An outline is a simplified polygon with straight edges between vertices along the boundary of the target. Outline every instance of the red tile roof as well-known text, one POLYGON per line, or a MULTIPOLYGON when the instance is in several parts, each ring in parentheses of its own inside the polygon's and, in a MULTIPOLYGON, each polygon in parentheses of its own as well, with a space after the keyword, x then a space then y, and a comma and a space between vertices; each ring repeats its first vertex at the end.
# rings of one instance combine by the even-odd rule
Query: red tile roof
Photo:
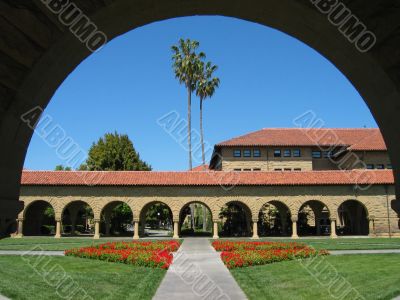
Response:
POLYGON ((198 172, 154 172, 132 171, 109 171, 99 172, 77 171, 23 171, 21 183, 24 186, 34 185, 55 186, 79 186, 88 185, 111 186, 216 186, 220 185, 229 186, 237 185, 242 186, 263 186, 286 185, 347 185, 394 184, 394 179, 392 171, 388 170, 353 170, 351 171, 313 171, 291 172, 224 172, 220 171, 198 172))
POLYGON ((201 171, 208 171, 209 169, 209 165, 207 164, 203 165, 200 165, 196 167, 192 168, 191 172, 192 171, 196 171, 194 172, 201 171))
POLYGON ((366 129, 362 128, 354 129, 345 128, 341 129, 325 128, 320 129, 284 128, 267 128, 231 139, 215 145, 218 147, 225 146, 319 146, 331 146, 335 145, 340 146, 347 146, 355 151, 359 150, 366 151, 386 151, 387 149, 381 133, 379 129, 366 129))

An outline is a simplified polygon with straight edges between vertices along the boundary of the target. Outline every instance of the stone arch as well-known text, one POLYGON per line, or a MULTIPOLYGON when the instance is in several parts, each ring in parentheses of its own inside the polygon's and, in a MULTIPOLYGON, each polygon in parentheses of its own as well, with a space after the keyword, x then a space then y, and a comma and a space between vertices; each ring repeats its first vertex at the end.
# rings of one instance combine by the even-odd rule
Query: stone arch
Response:
POLYGON ((200 204, 206 209, 202 211, 205 212, 205 224, 204 222, 204 218, 202 224, 201 233, 196 233, 195 231, 191 232, 192 228, 188 228, 188 231, 185 233, 189 235, 204 234, 211 234, 213 226, 213 220, 215 219, 215 215, 209 205, 203 201, 199 200, 194 200, 192 201, 188 201, 183 204, 179 212, 179 234, 184 234, 184 232, 182 232, 182 227, 184 224, 184 217, 187 212, 185 212, 187 211, 191 204, 200 204), (207 215, 207 211, 210 215, 210 219, 207 215), (210 231, 206 230, 210 229, 210 231))
MULTIPOLYGON (((397 50, 398 36, 396 24, 390 16, 398 13, 399 8, 385 6, 383 0, 372 3, 346 3, 356 16, 363 16, 361 21, 377 35, 378 42, 372 50, 367 53, 359 52, 353 43, 343 37, 337 26, 332 26, 326 15, 322 13, 308 1, 295 1, 287 0, 277 1, 269 0, 256 2, 241 0, 201 1, 160 0, 152 1, 128 1, 116 0, 108 1, 85 3, 84 12, 107 36, 109 40, 138 27, 154 22, 182 16, 205 15, 217 15, 233 17, 254 22, 280 30, 302 41, 323 55, 342 71, 357 89, 367 103, 382 131, 394 166, 396 180, 399 175, 400 159, 397 154, 400 150, 397 139, 400 128, 397 109, 393 109, 400 96, 400 81, 397 70, 399 65, 399 55, 397 50), (388 63, 387 57, 394 57, 388 63)), ((2 153, 0 161, 2 180, 0 193, 4 199, 0 201, 0 205, 12 207, 9 219, 14 218, 22 208, 22 203, 18 202, 19 188, 24 157, 33 131, 25 126, 20 116, 37 106, 45 108, 54 92, 73 69, 91 53, 83 44, 66 30, 55 29, 58 25, 50 21, 48 16, 30 5, 19 4, 19 7, 9 6, 10 16, 21 17, 17 10, 22 8, 27 11, 28 22, 20 22, 20 24, 35 24, 41 28, 39 32, 22 40, 28 49, 22 54, 17 51, 19 62, 6 68, 3 74, 12 74, 6 79, 13 78, 11 85, 5 84, 3 93, 4 109, 0 138, 3 142, 2 153), (36 48, 35 43, 43 45, 36 48)), ((32 32, 27 28, 15 28, 5 31, 7 41, 20 42, 21 32, 32 32)), ((16 54, 11 46, 8 52, 4 54, 6 58, 16 54)))
POLYGON ((367 207, 363 202, 356 199, 349 199, 341 202, 338 207, 338 224, 339 228, 338 233, 340 235, 368 235, 370 230, 369 227, 369 220, 375 217, 369 215, 369 211, 367 207))
POLYGON ((329 206, 325 201, 314 199, 303 202, 299 208, 297 212, 298 231, 299 235, 326 235, 330 234, 331 229, 330 222, 336 219, 329 206))
POLYGON ((140 234, 142 237, 145 233, 146 219, 145 220, 146 214, 147 212, 150 207, 157 204, 161 204, 167 207, 169 211, 169 220, 171 228, 171 232, 172 230, 173 224, 179 217, 179 213, 178 215, 175 211, 175 214, 173 209, 168 201, 164 201, 156 199, 156 200, 145 202, 138 210, 138 216, 134 217, 134 221, 140 223, 139 228, 140 234))
POLYGON ((253 212, 249 206, 245 202, 238 200, 228 200, 221 207, 220 214, 220 220, 222 224, 222 235, 237 236, 250 236, 252 232, 251 224, 254 220, 255 222, 259 219, 253 219, 253 212))
POLYGON ((263 236, 271 235, 286 236, 290 232, 291 222, 291 216, 292 216, 290 207, 284 202, 280 200, 270 200, 264 203, 263 203, 259 210, 258 223, 258 235, 263 236), (272 220, 268 220, 267 225, 264 219, 263 212, 264 208, 268 205, 271 205, 276 208, 277 212, 273 217, 272 220), (271 223, 273 223, 274 230, 271 230, 271 223), (268 231, 266 226, 269 226, 268 231))
POLYGON ((56 222, 55 215, 53 217, 49 217, 45 215, 45 211, 47 207, 51 207, 55 213, 53 205, 48 201, 42 199, 38 199, 32 201, 27 204, 22 213, 23 224, 23 228, 22 235, 44 235, 55 234, 55 226, 56 222), (44 222, 49 224, 43 224, 44 222))
POLYGON ((104 234, 105 236, 109 236, 113 234, 117 230, 119 231, 119 235, 127 234, 128 230, 133 231, 133 226, 134 214, 133 210, 131 206, 128 202, 122 200, 116 199, 117 200, 112 200, 105 202, 100 209, 100 233, 104 234), (117 213, 117 216, 113 210, 121 204, 125 204, 130 209, 131 217, 126 214, 117 213), (120 223, 115 221, 119 219, 120 223))
POLYGON ((77 224, 82 227, 78 231, 89 233, 92 233, 94 230, 94 225, 91 221, 95 222, 100 220, 100 216, 99 212, 95 210, 89 201, 78 199, 71 199, 63 205, 60 216, 59 217, 61 221, 63 228, 63 233, 69 233, 74 236, 77 223, 79 221, 83 224, 77 224), (94 218, 91 218, 91 215, 87 215, 84 211, 85 206, 89 207, 94 218), (77 217, 85 216, 84 221, 81 217, 81 221, 77 217), (65 213, 68 209, 68 215, 65 213))

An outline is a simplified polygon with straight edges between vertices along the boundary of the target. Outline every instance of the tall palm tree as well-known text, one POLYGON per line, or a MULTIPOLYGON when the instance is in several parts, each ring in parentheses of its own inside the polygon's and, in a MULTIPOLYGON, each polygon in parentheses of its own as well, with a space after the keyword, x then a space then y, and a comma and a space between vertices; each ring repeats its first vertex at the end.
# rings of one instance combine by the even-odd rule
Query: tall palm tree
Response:
MULTIPOLYGON (((194 40, 187 39, 185 40, 181 38, 178 43, 178 44, 171 47, 173 54, 172 59, 175 76, 181 84, 184 84, 187 90, 188 104, 187 110, 188 126, 189 170, 193 169, 192 160, 192 150, 191 127, 191 97, 196 88, 199 72, 200 61, 205 58, 205 54, 201 52, 199 54, 195 53, 199 46, 199 42, 194 40)), ((194 204, 190 204, 191 218, 191 226, 194 230, 194 218, 195 208, 194 204)))
MULTIPOLYGON (((204 139, 203 120, 203 101, 208 98, 211 98, 214 94, 217 88, 219 87, 220 81, 218 77, 213 77, 214 72, 216 71, 218 67, 210 62, 205 63, 201 61, 199 64, 199 77, 197 81, 196 93, 200 100, 200 133, 201 137, 202 159, 204 171, 206 166, 205 159, 204 139)), ((207 209, 205 205, 203 205, 203 231, 206 231, 207 227, 207 209)))
POLYGON ((205 169, 205 156, 204 141, 203 118, 203 101, 208 98, 211 98, 214 94, 220 83, 220 79, 217 77, 213 77, 214 72, 219 68, 210 62, 205 63, 201 61, 199 64, 199 68, 202 72, 199 72, 199 77, 197 81, 196 93, 200 100, 200 132, 201 136, 202 156, 203 166, 205 169))
POLYGON ((192 154, 191 131, 191 95, 196 89, 199 72, 198 68, 202 59, 205 58, 205 54, 201 52, 199 54, 195 53, 199 46, 199 42, 194 40, 186 39, 180 39, 177 45, 173 45, 171 48, 173 53, 172 59, 173 61, 173 68, 175 73, 175 77, 178 79, 181 84, 184 84, 187 90, 188 112, 188 130, 189 164, 189 170, 193 169, 192 168, 192 154))

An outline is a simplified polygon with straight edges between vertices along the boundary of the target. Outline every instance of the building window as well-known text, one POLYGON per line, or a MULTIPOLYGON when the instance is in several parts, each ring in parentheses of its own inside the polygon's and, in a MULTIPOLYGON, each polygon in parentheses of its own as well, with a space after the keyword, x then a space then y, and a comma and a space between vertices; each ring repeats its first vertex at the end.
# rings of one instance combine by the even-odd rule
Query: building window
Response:
POLYGON ((254 171, 258 172, 261 171, 261 168, 253 168, 253 172, 254 171))
POLYGON ((234 169, 234 171, 239 172, 241 171, 240 167, 239 169, 234 169))
POLYGON ((323 157, 326 158, 330 158, 331 156, 331 151, 323 151, 323 157))
POLYGON ((368 169, 375 169, 375 168, 374 164, 367 164, 366 167, 368 169))
POLYGON ((243 157, 251 157, 251 150, 249 149, 245 149, 243 152, 243 157))
POLYGON ((285 168, 284 171, 292 171, 292 169, 290 168, 285 168))
POLYGON ((321 151, 312 151, 312 158, 321 158, 321 151))
POLYGON ((301 171, 301 168, 294 168, 294 171, 301 171))
POLYGON ((282 171, 282 169, 280 168, 275 168, 274 171, 282 171))
POLYGON ((390 164, 388 164, 387 167, 387 169, 393 169, 392 165, 390 164))
POLYGON ((291 157, 292 155, 291 150, 289 149, 285 149, 284 152, 284 157, 291 157))
POLYGON ((241 157, 241 150, 239 149, 235 149, 233 152, 233 156, 236 157, 241 157))
POLYGON ((260 149, 254 149, 253 152, 253 156, 256 157, 261 157, 261 153, 260 149))
POLYGON ((246 169, 243 169, 243 171, 247 171, 247 172, 252 170, 248 168, 244 168, 246 169))
POLYGON ((293 152, 293 157, 301 157, 301 153, 300 149, 294 149, 293 152))
POLYGON ((386 167, 382 164, 377 164, 376 168, 379 169, 383 169, 386 167))
POLYGON ((274 157, 281 157, 281 150, 279 149, 275 149, 274 152, 274 157))

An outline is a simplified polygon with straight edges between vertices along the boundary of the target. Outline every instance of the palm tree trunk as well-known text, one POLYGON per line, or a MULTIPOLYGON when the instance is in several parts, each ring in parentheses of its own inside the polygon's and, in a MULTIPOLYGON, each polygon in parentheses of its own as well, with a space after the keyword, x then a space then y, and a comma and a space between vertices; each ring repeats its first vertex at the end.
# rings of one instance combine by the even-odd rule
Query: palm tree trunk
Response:
POLYGON ((207 209, 205 205, 203 205, 203 231, 204 233, 207 229, 207 209))
POLYGON ((191 203, 193 204, 190 204, 191 220, 191 227, 194 231, 195 227, 195 204, 191 203))
POLYGON ((204 140, 203 122, 203 100, 204 99, 200 98, 200 130, 201 138, 202 156, 203 169, 205 172, 205 157, 204 140))
POLYGON ((191 95, 192 93, 191 88, 189 83, 187 88, 188 90, 188 138, 189 156, 189 170, 192 170, 192 153, 191 134, 191 95))

